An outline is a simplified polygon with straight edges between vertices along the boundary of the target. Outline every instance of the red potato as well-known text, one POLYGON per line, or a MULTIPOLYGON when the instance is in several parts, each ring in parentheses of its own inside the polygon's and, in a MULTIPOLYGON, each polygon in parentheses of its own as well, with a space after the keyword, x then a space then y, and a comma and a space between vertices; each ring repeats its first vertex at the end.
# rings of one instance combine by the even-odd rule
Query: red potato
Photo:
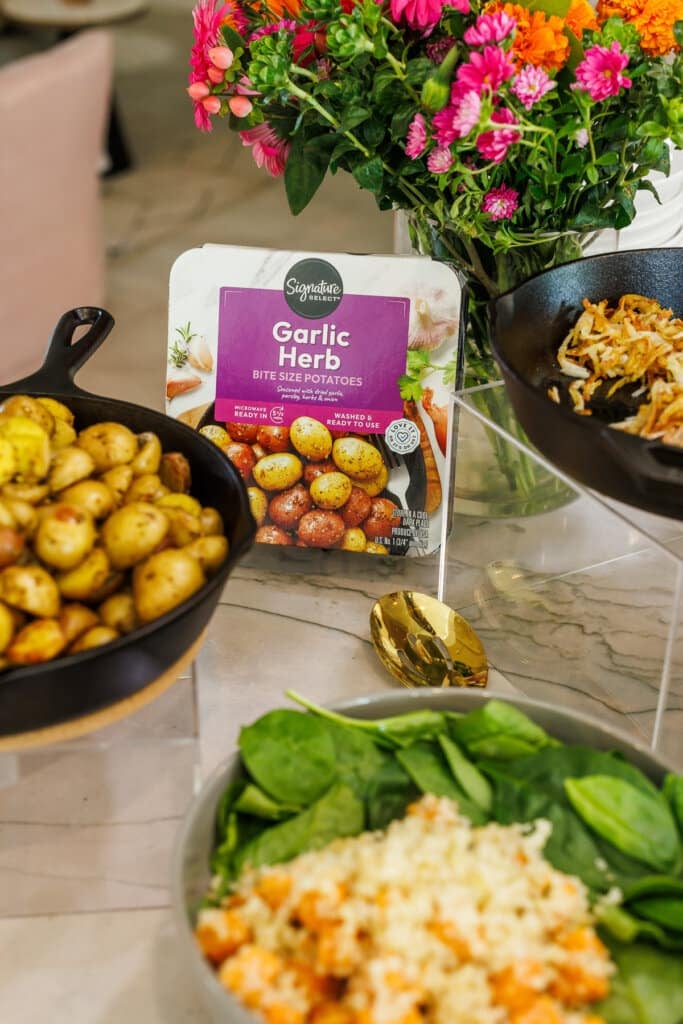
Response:
POLYGON ((284 452, 290 450, 289 435, 289 428, 284 426, 262 426, 258 428, 255 440, 269 453, 284 452))
POLYGON ((371 511, 369 517, 362 523, 362 528, 367 538, 372 541, 391 538, 393 527, 400 526, 401 519, 393 513, 398 510, 398 506, 387 498, 374 498, 371 503, 371 511))
POLYGON ((283 546, 292 546, 294 542, 292 536, 278 526, 273 524, 267 524, 260 527, 257 531, 255 537, 255 542, 259 543, 283 546))
POLYGON ((238 442, 232 442, 226 446, 223 450, 240 474, 242 478, 246 481, 250 478, 253 468, 256 463, 256 458, 249 444, 238 442))
POLYGON ((22 534, 16 530, 8 526, 0 526, 0 568, 3 568, 16 562, 20 556, 24 548, 24 538, 22 534))
POLYGON ((368 517, 372 510, 372 500, 366 492, 359 487, 353 486, 351 492, 351 494, 347 502, 338 510, 347 528, 355 528, 364 522, 368 517))
POLYGON ((316 462, 307 463, 304 468, 303 475, 303 480, 308 486, 318 477, 326 473, 337 472, 337 465, 329 458, 316 462))
POLYGON ((251 444, 255 442, 257 437, 257 433, 259 428, 257 424, 249 423, 226 422, 225 427, 233 441, 247 443, 251 444))
POLYGON ((296 528, 302 516, 307 512, 311 510, 313 502, 307 488, 300 484, 293 487, 274 496, 271 500, 268 507, 268 516, 276 525, 286 530, 291 530, 296 528))
POLYGON ((329 548, 334 547, 341 541, 345 531, 345 525, 341 516, 334 511, 318 509, 313 509, 303 515, 299 523, 297 534, 299 538, 306 545, 312 547, 329 548))

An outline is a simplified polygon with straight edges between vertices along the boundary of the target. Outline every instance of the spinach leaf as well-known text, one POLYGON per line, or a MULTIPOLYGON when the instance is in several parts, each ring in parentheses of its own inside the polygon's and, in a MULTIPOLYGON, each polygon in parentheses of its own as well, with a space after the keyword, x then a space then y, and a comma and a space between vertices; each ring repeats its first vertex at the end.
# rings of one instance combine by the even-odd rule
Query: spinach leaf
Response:
POLYGON ((266 793, 253 783, 247 783, 233 804, 233 810, 258 817, 274 820, 280 820, 291 816, 297 813, 302 809, 300 805, 286 804, 274 800, 266 793))
POLYGON ((683 775, 677 775, 670 773, 665 776, 663 787, 663 793, 669 804, 680 831, 683 835, 683 775))
POLYGON ((392 754, 377 746, 372 737, 365 733, 350 729, 333 721, 321 719, 330 735, 334 744, 336 773, 336 781, 346 783, 360 799, 365 799, 371 782, 383 768, 387 760, 394 759, 392 754))
POLYGON ((286 696, 305 707, 315 715, 370 735, 379 746, 391 749, 405 747, 421 739, 432 739, 447 729, 447 719, 443 713, 429 709, 407 713, 382 719, 360 719, 344 715, 316 705, 293 690, 286 690, 286 696))
MULTIPOLYGON (((678 898, 662 896, 652 896, 635 899, 630 904, 629 909, 644 918, 672 931, 683 933, 683 903, 683 898, 678 898)), ((680 939, 683 945, 683 934, 680 939)))
POLYGON ((245 778, 241 777, 234 780, 226 789, 222 795, 218 803, 216 813, 216 835, 219 840, 223 838, 229 826, 232 808, 235 801, 239 796, 247 783, 245 778))
POLYGON ((666 872, 680 864, 681 848, 676 826, 666 803, 658 793, 650 794, 619 778, 606 775, 588 775, 581 778, 565 779, 565 791, 570 802, 581 818, 596 832, 605 838, 619 850, 655 869, 666 872))
POLYGON ((239 814, 233 810, 228 814, 222 839, 213 852, 211 860, 211 869, 214 875, 220 876, 223 884, 219 888, 219 892, 223 893, 238 874, 235 864, 237 851, 256 837, 270 826, 268 822, 261 818, 239 814))
POLYGON ((607 939, 613 959, 618 966, 619 974, 613 985, 613 995, 595 1006, 595 1012, 611 1024, 680 1024, 683 1020, 683 983, 681 979, 681 956, 639 943, 626 945, 607 939))
POLYGON ((493 800, 492 787, 486 778, 462 752, 456 743, 445 734, 441 734, 437 738, 452 774, 466 796, 482 809, 486 813, 490 812, 493 800))
POLYGON ((239 848, 233 859, 234 870, 238 873, 247 865, 254 867, 279 863, 290 860, 304 851, 319 849, 338 837, 358 835, 364 829, 364 809, 362 803, 348 786, 336 784, 329 788, 325 794, 303 812, 285 821, 269 827, 239 848))
POLYGON ((557 745, 557 741, 552 738, 518 709, 495 698, 482 707, 470 712, 457 722, 450 721, 450 734, 457 743, 463 746, 471 756, 505 760, 533 753, 537 750, 552 745, 557 745))
POLYGON ((643 877, 627 886, 623 887, 623 895, 625 901, 643 896, 656 895, 669 895, 683 898, 683 880, 669 875, 649 875, 643 877))
POLYGON ((601 925, 613 936, 621 942, 631 943, 640 938, 647 941, 651 941, 667 950, 683 950, 683 936, 667 929, 656 922, 636 917, 627 909, 609 904, 605 905, 597 904, 596 909, 596 914, 601 925))
POLYGON ((259 785, 276 801, 303 806, 308 805, 329 787, 335 775, 335 753, 333 741, 323 723, 308 715, 288 709, 279 709, 267 713, 251 725, 242 729, 239 738, 239 748, 246 768, 259 785))
POLYGON ((397 760, 394 754, 387 756, 382 766, 368 783, 366 793, 366 802, 367 825, 369 829, 385 829, 392 820, 403 816, 408 805, 420 796, 420 791, 408 774, 397 760))
POLYGON ((485 824, 487 816, 482 809, 467 797, 455 780, 443 755, 438 747, 425 741, 421 741, 396 752, 396 758, 423 793, 431 793, 437 796, 447 797, 457 802, 462 813, 476 825, 485 824))

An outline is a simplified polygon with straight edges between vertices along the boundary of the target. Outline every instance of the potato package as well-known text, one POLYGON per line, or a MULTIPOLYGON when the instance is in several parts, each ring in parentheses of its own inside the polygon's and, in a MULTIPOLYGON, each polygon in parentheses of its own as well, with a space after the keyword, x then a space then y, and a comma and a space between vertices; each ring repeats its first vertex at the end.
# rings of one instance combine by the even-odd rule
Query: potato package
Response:
POLYGON ((459 378, 461 355, 458 344, 459 286, 454 273, 444 265, 419 256, 355 256, 210 245, 183 253, 173 265, 170 282, 168 358, 166 389, 167 412, 199 430, 225 452, 245 479, 258 528, 257 543, 412 556, 425 555, 438 548, 448 516, 450 492, 450 398, 459 378))

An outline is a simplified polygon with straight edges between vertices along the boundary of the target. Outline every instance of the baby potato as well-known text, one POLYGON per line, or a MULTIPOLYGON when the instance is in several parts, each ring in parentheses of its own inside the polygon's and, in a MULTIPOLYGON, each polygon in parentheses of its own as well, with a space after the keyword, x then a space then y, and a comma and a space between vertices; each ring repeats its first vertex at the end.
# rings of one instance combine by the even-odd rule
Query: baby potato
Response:
POLYGON ((297 536, 306 546, 313 547, 329 548, 334 547, 341 541, 345 531, 345 525, 340 515, 332 510, 314 509, 303 515, 297 528, 297 536))
POLYGON ((225 428, 233 441, 242 442, 250 444, 256 441, 259 428, 257 424, 251 423, 225 422, 225 428))
POLYGON ((162 451, 161 443, 157 435, 150 431, 139 434, 137 438, 139 448, 138 452, 132 460, 130 464, 135 476, 139 476, 151 474, 157 474, 160 466, 162 451))
POLYGON ((300 459, 292 453, 286 452, 268 454, 256 463, 253 469, 253 476, 257 485, 266 491, 282 491, 294 486, 301 478, 303 471, 303 467, 300 459))
POLYGON ((173 492, 185 493, 189 492, 191 485, 191 468, 188 460, 181 452, 169 452, 162 455, 159 468, 159 475, 163 485, 173 492))
POLYGON ((202 507, 199 501, 190 495, 177 493, 169 493, 157 500, 156 505, 164 509, 172 509, 179 508, 198 518, 201 517, 202 507))
POLYGON ((94 545, 96 534, 92 517, 84 508, 64 502, 59 502, 50 508, 46 514, 40 518, 33 541, 34 550, 40 559, 48 565, 63 570, 70 569, 79 564, 94 545))
POLYGON ((63 605, 59 617, 59 624, 65 639, 66 645, 70 644, 81 634, 99 623, 98 616, 92 609, 81 603, 69 603, 63 605))
POLYGON ((227 539, 221 535, 214 535, 197 538, 183 548, 196 559, 206 574, 210 576, 217 571, 226 559, 229 547, 227 539))
POLYGON ((308 486, 319 476, 325 473, 333 472, 337 472, 337 467, 331 458, 328 458, 317 462, 307 462, 304 467, 303 480, 308 486))
POLYGON ((128 428, 121 423, 103 421, 94 424, 80 431, 77 436, 76 444, 87 452, 92 457, 97 473, 104 473, 117 466, 132 462, 138 452, 138 440, 135 434, 128 428))
POLYGON ((4 568, 17 562, 23 551, 25 542, 23 534, 9 526, 0 526, 0 569, 4 568))
POLYGON ((303 514, 309 511, 313 504, 311 495, 302 484, 296 484, 294 487, 275 495, 268 504, 268 515, 272 521, 283 529, 290 530, 295 529, 303 514))
POLYGON ((126 493, 130 487, 133 480, 133 471, 131 465, 120 465, 109 470, 103 474, 100 479, 110 490, 114 498, 114 502, 117 506, 122 504, 126 493))
POLYGON ((224 451, 233 439, 226 429, 216 424, 207 424, 199 429, 199 433, 224 451))
POLYGON ((11 664, 18 665, 26 665, 42 663, 58 656, 66 646, 66 639, 56 618, 41 618, 30 622, 17 633, 6 650, 6 655, 11 664))
POLYGON ((0 599, 12 607, 41 618, 53 618, 58 616, 61 602, 57 583, 45 569, 37 565, 14 565, 6 568, 0 572, 0 599))
POLYGON ((202 508, 199 518, 202 535, 206 536, 217 535, 222 535, 224 532, 224 526, 222 518, 218 510, 209 506, 202 508))
POLYGON ((354 437, 343 437, 334 441, 332 449, 332 457, 338 469, 345 473, 355 481, 367 481, 377 477, 383 466, 383 461, 380 452, 370 443, 360 438, 354 437))
POLYGON ((102 547, 95 546, 78 566, 68 571, 58 573, 55 580, 60 594, 69 601, 97 602, 103 600, 123 583, 123 574, 113 570, 108 555, 102 547))
POLYGON ((163 485, 159 476, 155 473, 136 475, 125 494, 123 500, 124 504, 134 501, 141 501, 154 503, 169 493, 169 489, 163 485))
POLYGON ((88 479, 80 481, 62 491, 59 496, 62 501, 75 505, 84 509, 95 519, 102 519, 109 515, 114 509, 114 496, 110 488, 101 480, 88 479))
POLYGON ((268 500, 266 495, 262 489, 255 486, 249 486, 247 490, 251 514, 259 527, 266 518, 268 507, 268 500))
POLYGON ((266 453, 272 453, 285 452, 289 450, 290 432, 290 428, 283 426, 262 426, 257 428, 256 441, 259 446, 264 449, 266 453))
POLYGON ((391 539, 392 527, 401 525, 401 518, 393 514, 398 510, 398 506, 390 500, 385 498, 374 498, 372 504, 370 516, 363 522, 362 528, 369 540, 373 541, 378 540, 391 539))
POLYGON ((116 629, 103 625, 99 625, 93 627, 82 634, 71 645, 69 649, 69 653, 74 654, 89 650, 107 644, 118 638, 119 634, 116 629))
POLYGON ((365 553, 370 554, 389 554, 389 550, 387 546, 381 543, 368 541, 368 542, 365 548, 365 553))
POLYGON ((343 550, 352 551, 364 551, 367 546, 367 539, 362 529, 356 527, 345 529, 339 548, 343 550))
POLYGON ((13 637, 15 629, 15 624, 13 615, 6 605, 0 602, 0 655, 4 652, 13 637))
POLYGON ((64 422, 69 425, 72 425, 74 421, 74 414, 66 405, 51 397, 45 397, 41 396, 35 400, 41 405, 51 414, 55 421, 64 422))
POLYGON ((121 634, 126 634, 137 628, 138 624, 132 593, 127 590, 110 595, 99 607, 98 612, 101 620, 104 625, 114 629, 121 634))
POLYGON ((168 548, 153 554, 143 562, 135 566, 133 573, 133 598, 137 615, 142 623, 149 622, 170 611, 197 591, 207 580, 198 560, 185 550, 168 548))
POLYGON ((72 425, 61 419, 55 419, 54 428, 50 440, 53 451, 57 451, 74 444, 77 435, 75 430, 72 425))
POLYGON ((363 481, 360 480, 354 481, 355 486, 362 490, 371 498, 378 496, 386 487, 389 481, 389 471, 385 464, 377 476, 369 480, 363 481))
POLYGON ((181 508, 165 508, 164 510, 169 522, 169 529, 168 536, 173 546, 178 547, 184 547, 201 536, 201 523, 199 517, 188 512, 181 508))
POLYGON ((46 484, 38 483, 18 483, 12 482, 3 485, 0 492, 2 499, 10 501, 13 500, 24 502, 36 506, 46 498, 49 492, 49 488, 46 484))
POLYGON ((232 442, 223 450, 237 470, 244 481, 248 481, 256 461, 256 457, 250 445, 239 442, 232 442))
POLYGON ((348 476, 340 472, 330 472, 317 477, 310 485, 310 495, 316 505, 324 509, 340 509, 348 500, 352 491, 352 483, 348 476))
POLYGON ((53 459, 48 479, 48 485, 51 493, 57 493, 78 482, 91 476, 95 469, 95 462, 89 453, 76 445, 70 445, 57 452, 53 459))
POLYGON ((332 451, 333 443, 330 431, 323 423, 310 417, 302 416, 294 420, 290 427, 290 440, 294 448, 303 456, 311 461, 319 461, 328 457, 332 451))
POLYGON ((13 447, 11 443, 6 439, 0 436, 0 486, 11 480, 16 470, 16 460, 13 447))
POLYGON ((123 506, 112 513, 102 525, 101 532, 101 540, 112 566, 116 570, 122 570, 131 567, 151 554, 165 538, 169 530, 169 519, 159 507, 143 502, 133 502, 123 506))
POLYGON ((371 497, 362 489, 354 484, 351 490, 350 496, 346 502, 339 510, 341 516, 347 528, 354 528, 358 526, 367 518, 371 511, 372 505, 371 497))
POLYGON ((41 481, 46 477, 50 464, 51 452, 48 432, 34 420, 24 416, 6 416, 0 413, 0 435, 12 445, 15 461, 14 479, 20 483, 33 483, 41 481))
POLYGON ((2 412, 7 415, 25 417, 34 421, 51 437, 54 430, 55 420, 53 414, 41 403, 34 398, 27 395, 13 395, 5 400, 2 406, 2 412))
POLYGON ((275 524, 266 524, 259 527, 255 535, 255 542, 258 543, 282 546, 292 546, 294 541, 291 535, 275 524))

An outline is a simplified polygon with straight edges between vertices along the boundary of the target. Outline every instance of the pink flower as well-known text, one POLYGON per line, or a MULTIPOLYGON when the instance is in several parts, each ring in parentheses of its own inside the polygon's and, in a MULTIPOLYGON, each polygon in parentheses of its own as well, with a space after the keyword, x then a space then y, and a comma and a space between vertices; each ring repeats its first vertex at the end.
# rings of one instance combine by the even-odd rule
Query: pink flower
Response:
POLYGON ((440 147, 433 150, 429 155, 427 159, 427 166, 430 171, 438 174, 447 172, 450 168, 453 162, 453 157, 449 147, 440 147))
POLYGON ((589 92, 592 100, 598 102, 617 95, 621 88, 631 88, 632 81, 621 73, 628 64, 629 60, 628 55, 623 52, 618 41, 614 41, 609 49, 598 45, 592 47, 585 51, 584 60, 576 67, 575 74, 577 80, 570 88, 589 92))
POLYGON ((478 122, 481 112, 481 99, 476 91, 470 90, 463 95, 455 105, 449 106, 434 116, 433 123, 436 140, 439 146, 448 146, 456 139, 466 137, 478 122))
POLYGON ((469 0, 443 0, 443 6, 452 8, 463 14, 469 13, 470 9, 470 5, 469 0))
POLYGON ((514 63, 510 55, 499 47, 495 46, 486 46, 482 53, 472 52, 467 63, 463 64, 458 68, 457 81, 460 86, 475 91, 480 95, 485 88, 495 93, 503 82, 513 75, 515 68, 514 63))
MULTIPOLYGON (((503 128, 489 130, 480 134, 476 140, 476 146, 481 155, 486 159, 498 164, 504 160, 511 145, 519 141, 521 133, 511 128, 503 128)), ((519 123, 511 111, 506 108, 499 108, 492 113, 491 120, 496 123, 512 125, 519 123)))
POLYGON ((522 103, 526 110, 530 110, 535 103, 556 86, 556 82, 552 81, 544 68, 528 64, 523 67, 511 86, 511 90, 522 103))
POLYGON ((428 59, 436 64, 440 64, 456 42, 455 38, 451 36, 445 36, 426 45, 425 51, 428 59))
POLYGON ((405 150, 407 156, 413 160, 421 156, 425 149, 427 140, 426 125, 424 117, 421 113, 417 113, 414 117, 409 127, 406 141, 405 150))
POLYGON ((326 40, 325 33, 319 29, 318 23, 311 21, 296 26, 292 47, 293 57, 295 62, 305 67, 310 65, 326 47, 326 40))
MULTIPOLYGON (((233 0, 220 4, 219 0, 199 0, 192 13, 193 19, 194 44, 191 51, 189 81, 190 85, 212 81, 212 74, 215 78, 216 70, 210 56, 210 51, 219 46, 218 32, 224 20, 231 19, 238 27, 246 23, 244 16, 233 0)), ((202 98, 193 97, 195 125, 203 131, 212 131, 210 112, 202 98)))
POLYGON ((252 42, 267 35, 275 34, 282 30, 294 33, 297 26, 295 21, 288 19, 281 19, 279 21, 262 26, 254 30, 249 37, 249 42, 252 42))
POLYGON ((482 204, 482 210, 490 216, 492 220, 497 220, 510 219, 518 207, 518 201, 519 193, 513 189, 506 186, 501 186, 492 189, 485 195, 482 204))
POLYGON ((581 128, 576 131, 574 138, 578 148, 584 148, 588 144, 589 138, 588 130, 585 128, 581 128))
POLYGON ((421 31, 427 34, 432 31, 440 19, 443 7, 443 0, 390 0, 390 11, 393 21, 398 24, 403 18, 410 28, 421 31))
POLYGON ((252 155, 258 167, 264 167, 268 174, 274 177, 283 175, 291 144, 279 137, 267 121, 254 127, 239 132, 243 145, 252 147, 252 155))
POLYGON ((483 14, 478 17, 475 25, 467 29, 464 34, 464 41, 471 46, 485 45, 489 43, 497 43, 508 37, 516 26, 516 20, 502 10, 493 14, 483 14))

